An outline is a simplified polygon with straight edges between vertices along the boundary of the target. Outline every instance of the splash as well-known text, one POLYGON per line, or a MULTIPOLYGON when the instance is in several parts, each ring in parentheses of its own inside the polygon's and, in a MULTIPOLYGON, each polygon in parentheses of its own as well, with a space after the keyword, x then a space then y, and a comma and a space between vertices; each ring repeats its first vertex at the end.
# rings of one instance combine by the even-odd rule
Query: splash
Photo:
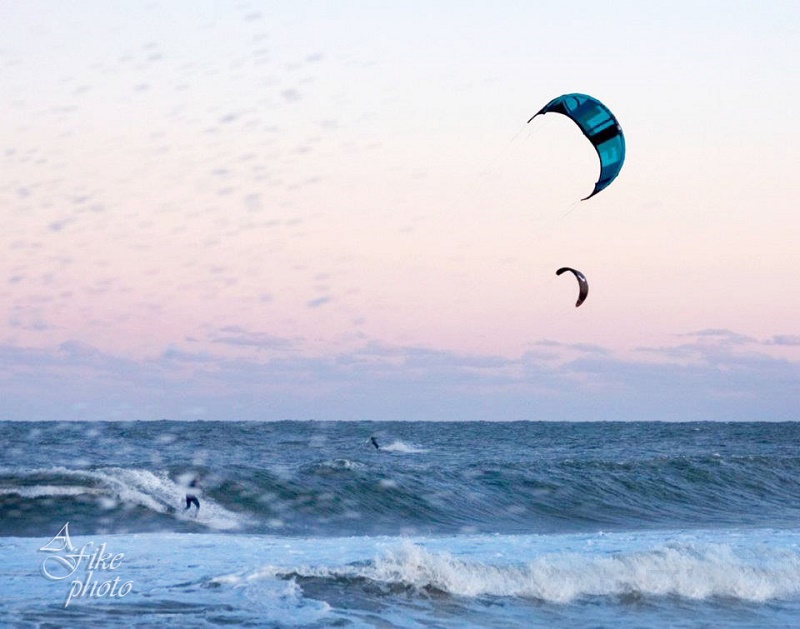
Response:
POLYGON ((427 449, 420 448, 407 444, 400 440, 397 440, 386 446, 381 446, 381 450, 400 453, 408 454, 427 453, 427 449))
POLYGON ((245 520, 240 516, 227 510, 210 498, 205 497, 200 511, 196 517, 183 512, 180 506, 185 496, 185 485, 179 480, 174 482, 166 472, 153 472, 148 470, 113 467, 84 470, 77 470, 60 467, 53 467, 21 471, 17 470, 13 473, 14 485, 0 488, 0 494, 19 496, 26 499, 42 498, 91 497, 96 501, 97 507, 107 513, 117 509, 127 510, 133 507, 141 507, 154 514, 166 515, 182 520, 192 520, 205 527, 216 530, 235 530, 245 524, 245 520))
POLYGON ((446 552, 434 552, 406 541, 399 548, 387 551, 373 561, 336 568, 299 568, 289 571, 266 567, 252 578, 271 576, 304 579, 329 579, 346 582, 363 580, 387 587, 440 592, 455 596, 472 598, 485 596, 514 597, 564 604, 586 597, 660 597, 673 596, 694 600, 724 598, 753 602, 800 596, 800 555, 793 551, 764 550, 760 552, 737 550, 725 544, 669 544, 645 551, 603 555, 588 555, 576 553, 548 554, 518 565, 503 565, 461 560, 446 552))

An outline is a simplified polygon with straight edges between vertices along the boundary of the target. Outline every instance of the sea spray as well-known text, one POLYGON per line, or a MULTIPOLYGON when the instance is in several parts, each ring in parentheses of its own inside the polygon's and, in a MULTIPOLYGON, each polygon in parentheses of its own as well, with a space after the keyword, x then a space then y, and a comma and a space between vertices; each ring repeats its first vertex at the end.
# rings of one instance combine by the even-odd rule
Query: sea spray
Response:
POLYGON ((516 597, 564 604, 586 597, 655 597, 674 596, 687 599, 704 600, 720 597, 752 602, 800 596, 800 554, 782 549, 754 553, 749 549, 714 543, 662 544, 645 551, 544 553, 528 561, 515 563, 465 559, 450 552, 431 550, 424 545, 406 540, 394 548, 386 549, 372 561, 335 567, 316 568, 307 566, 297 566, 289 570, 266 566, 248 578, 280 577, 284 578, 323 579, 345 582, 359 580, 396 588, 438 592, 461 597, 516 597))

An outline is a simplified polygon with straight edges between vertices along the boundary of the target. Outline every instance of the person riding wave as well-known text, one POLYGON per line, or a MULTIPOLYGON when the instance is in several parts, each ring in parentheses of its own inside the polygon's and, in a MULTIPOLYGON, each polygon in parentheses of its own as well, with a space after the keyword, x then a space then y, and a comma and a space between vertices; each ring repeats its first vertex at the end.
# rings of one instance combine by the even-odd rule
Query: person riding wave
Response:
POLYGON ((197 495, 201 493, 198 480, 195 476, 188 485, 188 490, 185 497, 186 505, 184 510, 188 510, 193 504, 196 508, 195 516, 199 512, 200 504, 197 495))

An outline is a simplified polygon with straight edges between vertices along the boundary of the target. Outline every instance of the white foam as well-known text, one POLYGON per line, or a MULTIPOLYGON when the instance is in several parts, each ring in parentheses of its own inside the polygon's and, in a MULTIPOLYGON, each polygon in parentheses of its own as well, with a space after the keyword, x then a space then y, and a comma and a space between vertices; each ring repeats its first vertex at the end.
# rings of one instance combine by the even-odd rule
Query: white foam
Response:
POLYGON ((318 470, 353 470, 364 469, 364 464, 347 459, 334 459, 319 463, 317 467, 318 470))
POLYGON ((211 579, 210 583, 238 591, 249 600, 249 609, 258 608, 280 622, 281 626, 289 626, 313 624, 318 623, 328 615, 331 609, 327 602, 304 598, 301 587, 292 579, 287 581, 258 578, 253 574, 248 578, 243 578, 237 575, 228 575, 211 579))
POLYGON ((404 453, 408 454, 425 453, 429 450, 420 448, 407 444, 400 440, 396 440, 390 444, 385 446, 381 446, 381 450, 392 452, 404 453))
MULTIPOLYGON (((491 596, 528 598, 563 604, 585 596, 617 596, 635 594, 645 596, 675 596, 696 600, 722 597, 755 602, 800 596, 800 555, 792 551, 738 552, 725 544, 669 544, 651 550, 614 554, 557 553, 540 556, 531 561, 514 565, 469 561, 457 558, 446 552, 434 552, 406 541, 398 548, 388 550, 368 564, 339 567, 301 568, 291 572, 273 570, 272 574, 294 574, 312 577, 358 577, 389 584, 401 584, 418 588, 433 588, 458 596, 470 597, 491 596)), ((272 569, 266 568, 258 576, 265 576, 272 569)))
POLYGON ((195 514, 195 509, 184 510, 183 506, 175 507, 185 501, 186 487, 182 479, 177 482, 171 480, 165 472, 155 474, 147 470, 116 468, 110 468, 103 471, 112 482, 118 482, 121 500, 137 503, 160 513, 169 513, 179 519, 190 519, 210 528, 218 530, 230 530, 240 528, 244 522, 242 517, 227 510, 207 496, 203 497, 200 510, 195 514))
POLYGON ((26 498, 56 497, 61 496, 76 496, 86 494, 93 494, 97 495, 102 494, 102 490, 91 488, 76 486, 36 485, 34 486, 28 486, 8 488, 0 488, 0 495, 17 495, 26 498))
POLYGON ((53 496, 74 496, 86 494, 93 495, 103 499, 101 506, 105 509, 118 505, 125 507, 141 506, 150 511, 171 516, 180 519, 190 519, 206 527, 217 530, 232 530, 240 528, 245 522, 243 517, 229 511, 208 497, 204 497, 199 511, 195 517, 193 508, 186 513, 183 509, 186 487, 179 478, 177 483, 170 479, 166 472, 155 473, 149 470, 110 467, 87 470, 76 470, 60 467, 26 470, 25 476, 55 476, 72 479, 86 485, 53 485, 49 484, 4 488, 1 493, 12 493, 29 498, 53 496))

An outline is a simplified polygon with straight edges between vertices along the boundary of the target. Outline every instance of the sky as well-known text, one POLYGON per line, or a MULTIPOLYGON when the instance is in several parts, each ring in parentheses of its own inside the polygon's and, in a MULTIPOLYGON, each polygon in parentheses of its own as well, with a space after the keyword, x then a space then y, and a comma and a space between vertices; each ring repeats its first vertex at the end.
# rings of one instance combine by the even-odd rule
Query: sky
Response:
POLYGON ((0 0, 0 420, 554 420, 800 421, 800 212, 800 121, 797 116, 800 7, 794 0, 675 2, 358 1, 272 2, 0 0), (600 171, 595 151, 572 122, 556 113, 527 120, 554 96, 573 91, 594 95, 614 112, 625 134, 628 157, 616 182, 586 202, 600 171), (575 278, 554 273, 562 265, 580 269, 589 280, 589 298, 578 309, 575 278))

